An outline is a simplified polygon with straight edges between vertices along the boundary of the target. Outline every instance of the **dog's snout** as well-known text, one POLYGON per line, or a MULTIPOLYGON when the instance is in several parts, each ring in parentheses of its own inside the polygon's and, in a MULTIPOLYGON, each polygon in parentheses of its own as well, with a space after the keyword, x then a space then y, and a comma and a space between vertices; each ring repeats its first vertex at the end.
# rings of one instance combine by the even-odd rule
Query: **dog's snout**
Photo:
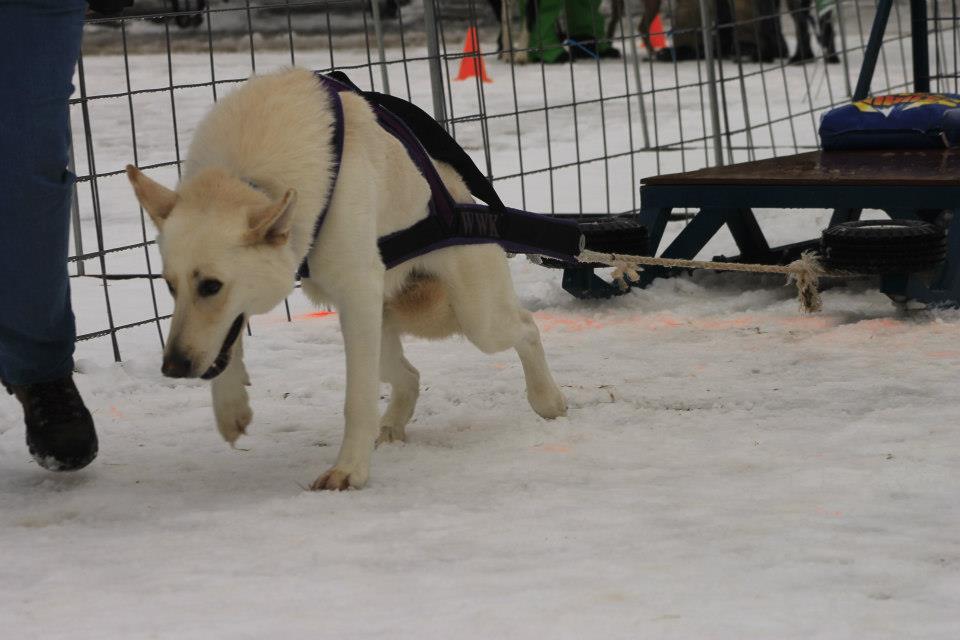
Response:
POLYGON ((193 364, 191 360, 182 353, 178 351, 173 351, 164 357, 163 365, 161 370, 163 375, 172 378, 182 378, 187 377, 192 373, 193 364))

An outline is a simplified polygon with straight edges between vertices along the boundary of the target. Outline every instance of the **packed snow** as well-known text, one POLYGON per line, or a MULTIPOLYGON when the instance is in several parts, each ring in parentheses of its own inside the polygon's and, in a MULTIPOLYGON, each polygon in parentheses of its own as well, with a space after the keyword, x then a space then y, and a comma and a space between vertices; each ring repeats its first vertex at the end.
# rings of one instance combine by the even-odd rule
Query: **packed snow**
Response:
MULTIPOLYGON (((334 461, 341 437, 345 366, 336 313, 317 312, 295 294, 289 324, 283 310, 254 319, 246 347, 255 422, 233 450, 216 433, 206 383, 161 378, 159 333, 153 324, 119 332, 123 363, 114 363, 108 338, 78 344, 76 379, 97 422, 102 452, 88 470, 66 475, 43 472, 26 454, 19 408, 12 399, 0 402, 0 632, 10 638, 433 638, 668 639, 955 638, 960 627, 960 430, 960 312, 942 310, 902 316, 866 281, 826 290, 824 313, 804 317, 782 279, 708 274, 670 279, 609 301, 578 302, 560 289, 559 275, 517 257, 510 262, 520 298, 538 319, 549 361, 571 407, 566 418, 544 422, 526 404, 521 367, 513 352, 486 357, 464 341, 406 340, 408 359, 421 370, 422 392, 407 443, 382 446, 374 453, 370 484, 360 492, 316 493, 303 489, 334 461)), ((552 192, 548 173, 527 180, 524 195, 529 209, 566 211, 630 209, 640 175, 680 168, 680 153, 650 154, 611 163, 606 181, 603 162, 555 173, 552 192)), ((551 115, 550 157, 554 164, 603 153, 596 132, 606 125, 608 153, 630 148, 625 101, 579 113, 577 137, 562 111, 551 115)), ((518 143, 527 169, 548 163, 543 112, 491 121, 492 162, 499 176, 519 170, 518 143)), ((125 98, 90 102, 98 171, 116 171, 134 159, 125 98)), ((162 92, 137 96, 137 159, 141 166, 172 160, 171 96, 162 92)), ((106 244, 119 247, 144 237, 126 182, 119 176, 99 180, 106 244)), ((760 220, 774 242, 811 238, 826 224, 827 212, 764 213, 760 220)), ((570 69, 516 68, 520 107, 543 105, 543 87, 561 93, 570 87, 570 69)), ((152 317, 149 285, 133 280, 110 285, 112 311, 120 324, 152 317)), ((658 136, 702 136, 699 96, 659 110, 658 136)), ((104 328, 104 292, 96 281, 79 278, 72 281, 81 333, 104 328)), ((126 88, 121 57, 97 56, 84 61, 88 92, 108 93, 126 88)), ((212 98, 208 87, 176 93, 180 149, 212 98)), ((509 67, 488 59, 496 83, 484 88, 488 113, 514 110, 509 67)), ((145 88, 163 88, 168 80, 165 56, 132 56, 132 77, 145 88)), ((209 59, 203 54, 174 55, 175 82, 209 80, 209 59)), ((110 272, 145 271, 143 249, 109 255, 110 272)), ((222 53, 218 77, 244 77, 250 57, 222 53)), ((604 91, 633 80, 620 62, 603 62, 604 91)), ((420 66, 410 78, 414 99, 429 106, 429 80, 420 66)), ((452 98, 462 113, 477 111, 475 87, 468 83, 452 98)), ((81 185, 81 212, 88 243, 94 235, 88 187, 81 185)), ((460 138, 482 163, 480 128, 463 127, 460 138)), ((812 70, 790 68, 781 82, 802 92, 812 70)), ((520 203, 520 180, 498 182, 507 202, 520 203)), ((298 64, 328 67, 328 52, 303 53, 298 64)), ((258 71, 290 62, 277 52, 258 59, 258 71)), ((364 62, 364 51, 337 51, 338 60, 364 62)), ((707 253, 733 252, 730 239, 721 237, 707 253)), ((827 103, 823 81, 807 103, 827 103)), ((643 67, 672 83, 674 69, 643 67)), ((578 101, 598 89, 578 80, 578 101)), ((160 311, 170 311, 167 294, 156 288, 160 311)), ((787 98, 771 93, 772 110, 785 108, 787 98)), ((396 88, 405 83, 400 66, 390 68, 396 88)), ((633 144, 638 140, 636 103, 632 105, 633 144)), ((151 172, 172 184, 175 169, 151 172)), ((814 143, 806 122, 800 144, 814 143)), ((677 67, 695 81, 697 66, 677 67)), ((684 162, 706 162, 702 149, 684 162)), ((77 166, 88 166, 80 143, 77 166)))

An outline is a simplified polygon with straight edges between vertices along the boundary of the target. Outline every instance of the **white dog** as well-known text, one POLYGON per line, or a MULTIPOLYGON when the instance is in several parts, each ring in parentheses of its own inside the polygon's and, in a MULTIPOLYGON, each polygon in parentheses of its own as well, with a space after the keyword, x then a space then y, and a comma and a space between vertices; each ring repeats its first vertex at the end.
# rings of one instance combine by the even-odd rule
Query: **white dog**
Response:
MULTIPOLYGON (((126 169, 139 201, 158 228, 164 276, 176 301, 162 371, 171 377, 212 377, 212 399, 218 430, 232 445, 252 421, 240 335, 245 317, 270 311, 292 291, 299 264, 306 258, 312 275, 302 283, 309 298, 338 308, 346 355, 345 432, 337 462, 311 485, 313 489, 361 488, 367 480, 374 443, 403 440, 419 394, 419 372, 405 359, 399 337, 404 333, 436 339, 460 332, 486 354, 514 348, 522 361, 529 403, 544 419, 564 415, 567 403, 548 369, 538 330, 530 313, 518 306, 503 249, 491 244, 445 248, 386 270, 378 252, 377 238, 407 227, 426 216, 431 190, 402 145, 379 126, 370 107, 359 94, 340 93, 344 116, 344 149, 338 178, 334 181, 332 137, 334 114, 330 97, 310 71, 296 69, 254 78, 219 102, 199 125, 190 148, 181 182, 176 191, 165 188, 130 165, 126 169), (379 375, 392 388, 388 407, 378 422, 379 375), (330 197, 329 210, 317 240, 313 241, 314 223, 330 197)), ((436 164, 448 190, 460 202, 474 201, 462 180, 448 165, 436 164)))

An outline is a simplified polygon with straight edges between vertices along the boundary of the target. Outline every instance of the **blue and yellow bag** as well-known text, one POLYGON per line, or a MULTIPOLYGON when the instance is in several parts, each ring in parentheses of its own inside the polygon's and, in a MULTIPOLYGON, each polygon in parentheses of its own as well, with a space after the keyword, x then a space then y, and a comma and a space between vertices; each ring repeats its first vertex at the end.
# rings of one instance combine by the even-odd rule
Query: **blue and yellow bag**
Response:
POLYGON ((869 98, 833 109, 823 114, 819 130, 821 145, 824 150, 945 148, 960 145, 960 94, 903 93, 869 98))

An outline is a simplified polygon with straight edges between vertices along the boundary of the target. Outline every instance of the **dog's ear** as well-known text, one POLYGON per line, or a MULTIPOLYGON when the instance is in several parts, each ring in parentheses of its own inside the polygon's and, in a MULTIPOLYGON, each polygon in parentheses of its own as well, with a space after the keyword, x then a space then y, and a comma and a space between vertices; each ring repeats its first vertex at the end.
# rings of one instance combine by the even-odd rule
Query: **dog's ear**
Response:
POLYGON ((251 214, 248 221, 249 225, 248 240, 251 244, 265 243, 273 245, 282 245, 287 241, 292 223, 293 206, 297 198, 297 192, 293 189, 288 189, 284 194, 281 199, 272 203, 266 207, 251 214))
POLYGON ((135 195, 158 229, 161 229, 164 221, 169 216, 177 201, 177 193, 161 185, 144 174, 136 167, 132 165, 126 165, 126 174, 134 189, 135 195))

